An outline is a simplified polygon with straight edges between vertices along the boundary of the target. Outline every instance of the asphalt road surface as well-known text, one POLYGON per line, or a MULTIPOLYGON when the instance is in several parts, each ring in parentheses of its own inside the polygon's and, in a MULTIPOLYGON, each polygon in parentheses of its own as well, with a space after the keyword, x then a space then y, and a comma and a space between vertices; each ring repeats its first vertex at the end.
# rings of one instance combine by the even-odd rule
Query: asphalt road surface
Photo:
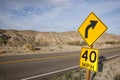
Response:
MULTIPOLYGON (((0 56, 0 80, 24 80, 28 78, 33 77, 37 75, 41 75, 50 73, 55 71, 60 70, 71 67, 77 66, 79 65, 79 61, 80 51, 76 51, 74 52, 67 52, 61 53, 45 54, 39 54, 27 55, 23 55, 7 56, 0 56)), ((112 56, 119 54, 120 54, 120 47, 116 47, 112 48, 100 49, 99 56, 109 57, 112 56)), ((29 79, 30 80, 43 80, 39 77, 35 78, 37 79, 33 78, 29 79)), ((48 74, 47 76, 49 76, 48 74)))

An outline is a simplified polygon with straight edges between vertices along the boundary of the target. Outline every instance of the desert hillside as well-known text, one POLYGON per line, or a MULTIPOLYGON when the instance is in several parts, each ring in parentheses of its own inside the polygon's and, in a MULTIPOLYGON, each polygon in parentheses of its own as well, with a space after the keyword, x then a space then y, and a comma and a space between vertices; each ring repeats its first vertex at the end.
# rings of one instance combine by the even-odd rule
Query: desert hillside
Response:
MULTIPOLYGON (((84 44, 84 42, 79 33, 74 31, 64 32, 40 32, 29 30, 22 30, 24 31, 16 30, 4 30, 0 29, 0 43, 3 44, 3 43, 8 46, 22 46, 27 43, 31 43, 36 45, 39 46, 57 45, 60 44, 77 44, 77 42, 79 46, 80 42, 82 44, 84 44)), ((112 34, 105 33, 102 37, 97 40, 96 44, 99 43, 105 44, 103 43, 107 42, 119 42, 120 40, 120 36, 112 34)))
MULTIPOLYGON (((83 40, 79 33, 74 31, 64 32, 41 32, 29 30, 6 30, 0 29, 0 55, 11 55, 31 54, 35 53, 39 54, 48 53, 53 53, 66 52, 75 51, 79 51, 82 46, 86 46, 86 44, 83 40)), ((116 46, 120 45, 120 36, 118 35, 111 34, 105 33, 103 36, 98 39, 94 45, 95 48, 105 48, 114 46, 118 45, 116 46)))

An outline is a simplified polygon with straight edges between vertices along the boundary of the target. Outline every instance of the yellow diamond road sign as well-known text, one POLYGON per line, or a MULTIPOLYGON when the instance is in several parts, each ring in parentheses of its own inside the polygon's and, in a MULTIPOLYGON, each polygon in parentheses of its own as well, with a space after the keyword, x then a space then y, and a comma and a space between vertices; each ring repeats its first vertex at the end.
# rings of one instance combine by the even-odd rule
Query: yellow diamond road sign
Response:
POLYGON ((107 29, 107 28, 103 22, 92 12, 91 12, 84 22, 82 24, 78 29, 78 31, 89 46, 91 46, 107 29))
POLYGON ((98 69, 98 50, 96 49, 91 48, 87 48, 83 47, 81 50, 80 59, 80 67, 90 69, 88 70, 96 71, 97 73, 98 69))

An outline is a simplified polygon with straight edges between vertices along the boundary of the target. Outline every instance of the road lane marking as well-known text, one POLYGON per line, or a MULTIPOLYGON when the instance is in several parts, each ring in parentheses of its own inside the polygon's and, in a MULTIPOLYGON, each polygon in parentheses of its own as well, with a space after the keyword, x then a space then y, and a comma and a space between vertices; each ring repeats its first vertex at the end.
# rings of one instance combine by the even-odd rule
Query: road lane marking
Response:
MULTIPOLYGON (((60 56, 55 56, 43 58, 34 58, 21 60, 16 60, 6 61, 0 62, 0 66, 2 64, 10 64, 14 63, 27 62, 37 61, 44 60, 52 59, 61 58, 70 57, 75 56, 79 56, 81 54, 72 54, 74 55, 70 55, 60 56)), ((100 51, 103 52, 108 52, 113 51, 120 50, 120 49, 109 49, 111 50, 100 51)))
MULTIPOLYGON (((20 79, 23 80, 27 80, 34 79, 40 77, 47 76, 48 75, 57 73, 69 70, 76 68, 80 67, 79 66, 78 64, 77 66, 75 66, 63 69, 51 72, 47 73, 34 76, 33 76, 26 78, 20 79)), ((112 56, 108 57, 106 57, 106 59, 102 60, 104 59, 99 60, 102 61, 107 60, 120 56, 120 54, 112 56)))
POLYGON ((107 57, 104 59, 99 60, 99 62, 106 60, 107 60, 120 56, 120 54, 116 54, 118 55, 112 55, 114 56, 107 57))
POLYGON ((58 73, 64 71, 70 70, 71 69, 78 68, 80 66, 78 65, 76 66, 75 66, 63 69, 51 72, 43 74, 30 77, 22 79, 20 80, 28 80, 40 77, 52 74, 58 73))
POLYGON ((56 56, 43 58, 35 58, 22 60, 18 60, 8 61, 0 62, 0 64, 9 64, 14 63, 27 62, 35 61, 46 60, 50 59, 63 58, 69 57, 78 56, 80 54, 72 54, 74 55, 70 55, 60 56, 56 56))

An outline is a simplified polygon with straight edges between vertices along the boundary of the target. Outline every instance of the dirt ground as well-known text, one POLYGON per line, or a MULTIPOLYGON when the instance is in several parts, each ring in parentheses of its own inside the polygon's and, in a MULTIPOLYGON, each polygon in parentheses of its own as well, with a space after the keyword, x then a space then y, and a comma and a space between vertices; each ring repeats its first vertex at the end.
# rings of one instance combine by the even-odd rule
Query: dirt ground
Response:
MULTIPOLYGON (((76 51, 80 51, 81 47, 82 46, 78 46, 64 45, 51 45, 53 46, 40 47, 36 47, 36 50, 35 51, 31 51, 23 47, 5 47, 7 46, 3 47, 0 47, 0 56, 4 56, 15 55, 19 55, 34 54, 43 54, 56 53, 67 52, 76 51)), ((100 45, 95 45, 94 47, 99 49, 102 48, 115 47, 115 44, 114 46, 112 45, 106 45, 98 46, 100 45)))
POLYGON ((119 60, 120 62, 120 57, 119 57, 106 61, 103 62, 103 68, 102 72, 97 72, 94 78, 94 80, 116 80, 114 79, 115 75, 119 74, 120 76, 120 64, 119 60))

